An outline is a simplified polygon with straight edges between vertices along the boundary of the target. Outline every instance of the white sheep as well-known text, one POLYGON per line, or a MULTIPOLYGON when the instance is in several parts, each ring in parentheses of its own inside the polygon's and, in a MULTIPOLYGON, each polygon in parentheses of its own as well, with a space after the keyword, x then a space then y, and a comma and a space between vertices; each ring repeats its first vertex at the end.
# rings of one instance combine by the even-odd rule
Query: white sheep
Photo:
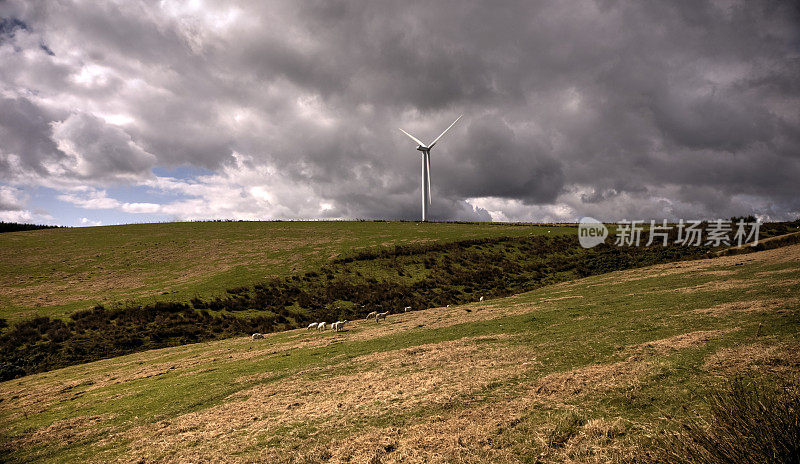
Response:
POLYGON ((411 306, 407 306, 405 307, 404 308, 404 312, 407 312, 411 310, 412 308, 411 306))
POLYGON ((479 299, 480 302, 483 302, 484 301, 484 297, 482 295, 479 299))
POLYGON ((389 313, 388 310, 387 312, 377 313, 375 317, 376 322, 377 322, 381 319, 386 319, 386 318, 389 313))
POLYGON ((320 331, 324 331, 326 327, 327 322, 320 322, 317 326, 317 330, 320 331))
POLYGON ((264 337, 264 335, 260 333, 253 333, 252 336, 252 340, 263 339, 264 337))
POLYGON ((338 321, 335 323, 331 325, 333 329, 335 332, 339 332, 343 330, 344 326, 344 325, 349 321, 346 320, 342 321, 338 321))
POLYGON ((313 329, 317 328, 318 324, 317 322, 312 322, 314 323, 310 323, 307 328, 307 331, 309 331, 313 329))
POLYGON ((366 317, 366 319, 370 319, 375 317, 377 315, 377 311, 371 311, 366 317))

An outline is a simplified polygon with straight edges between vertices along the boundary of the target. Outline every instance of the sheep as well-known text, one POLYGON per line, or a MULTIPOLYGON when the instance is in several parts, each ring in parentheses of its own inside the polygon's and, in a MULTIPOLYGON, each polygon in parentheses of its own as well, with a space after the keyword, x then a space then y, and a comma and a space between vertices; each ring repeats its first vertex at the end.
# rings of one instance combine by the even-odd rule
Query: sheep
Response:
POLYGON ((317 326, 317 330, 320 331, 324 331, 326 327, 327 322, 320 322, 317 326))
POLYGON ((405 307, 404 308, 404 312, 407 312, 411 310, 412 308, 411 306, 407 306, 405 307))
POLYGON ((386 318, 389 313, 388 310, 387 312, 377 313, 375 317, 376 322, 379 322, 380 319, 386 319, 386 318))
POLYGON ((371 311, 366 317, 366 319, 370 319, 375 317, 377 315, 377 311, 371 311))
POLYGON ((317 322, 312 322, 314 323, 309 324, 307 328, 307 331, 309 331, 313 329, 317 328, 318 324, 317 322))
POLYGON ((483 302, 484 301, 484 297, 482 295, 479 299, 479 302, 483 302))
POLYGON ((252 340, 263 339, 264 337, 264 335, 260 333, 253 333, 252 336, 252 340))
POLYGON ((349 321, 346 320, 342 321, 338 321, 335 323, 331 325, 333 329, 335 332, 339 332, 343 330, 344 326, 344 325, 349 321))

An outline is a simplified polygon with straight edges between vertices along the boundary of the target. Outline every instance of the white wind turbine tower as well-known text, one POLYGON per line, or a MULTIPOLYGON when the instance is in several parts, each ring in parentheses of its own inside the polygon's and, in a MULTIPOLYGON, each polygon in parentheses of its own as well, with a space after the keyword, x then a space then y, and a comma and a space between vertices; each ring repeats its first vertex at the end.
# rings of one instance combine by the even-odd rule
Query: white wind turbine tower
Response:
POLYGON ((435 139, 428 145, 425 144, 415 137, 402 129, 399 129, 418 144, 416 149, 422 152, 422 221, 426 221, 428 217, 428 207, 431 202, 430 181, 430 151, 441 138, 460 120, 463 115, 460 115, 456 120, 435 139))

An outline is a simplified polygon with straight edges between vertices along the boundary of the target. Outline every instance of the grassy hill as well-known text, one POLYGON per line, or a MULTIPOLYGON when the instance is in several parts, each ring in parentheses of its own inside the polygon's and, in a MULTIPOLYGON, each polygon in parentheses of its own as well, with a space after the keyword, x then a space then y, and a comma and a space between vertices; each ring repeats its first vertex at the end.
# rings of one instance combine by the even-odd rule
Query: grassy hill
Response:
POLYGON ((217 296, 234 287, 252 285, 272 277, 281 277, 317 268, 335 257, 368 247, 454 241, 482 238, 574 233, 574 227, 526 226, 487 223, 321 222, 211 222, 169 223, 41 230, 0 234, 0 317, 12 322, 36 316, 64 317, 76 310, 122 301, 187 301, 192 298, 217 296))
POLYGON ((677 422, 709 411, 702 395, 722 379, 742 374, 771 381, 792 381, 800 370, 800 244, 773 250, 615 272, 549 286, 502 299, 389 316, 386 322, 355 320, 344 333, 313 333, 301 329, 267 335, 263 341, 237 338, 150 351, 79 365, 0 383, 0 454, 12 462, 609 462, 634 455, 677 422))

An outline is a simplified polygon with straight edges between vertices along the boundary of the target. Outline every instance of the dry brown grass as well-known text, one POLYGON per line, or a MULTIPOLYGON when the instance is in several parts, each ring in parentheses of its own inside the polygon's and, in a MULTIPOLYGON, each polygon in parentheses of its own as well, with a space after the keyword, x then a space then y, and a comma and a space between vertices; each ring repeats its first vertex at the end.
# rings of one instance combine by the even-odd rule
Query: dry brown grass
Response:
POLYGON ((627 351, 631 352, 631 359, 641 358, 643 355, 647 356, 668 354, 674 351, 702 345, 711 340, 716 339, 726 334, 740 329, 739 327, 722 330, 715 330, 695 331, 675 336, 648 342, 632 346, 627 351))
MULTIPOLYGON (((751 279, 727 279, 725 280, 713 280, 702 284, 679 288, 675 290, 681 293, 683 293, 722 291, 736 289, 743 289, 763 285, 763 283, 759 281, 751 279)), ((667 291, 672 293, 672 290, 667 291)), ((661 292, 666 292, 662 290, 661 292)))
POLYGON ((176 448, 190 436, 202 436, 205 440, 225 436, 227 441, 239 442, 238 446, 246 447, 248 437, 273 433, 277 429, 288 427, 298 423, 319 422, 319 428, 327 432, 322 436, 331 435, 353 423, 367 422, 424 408, 448 408, 466 396, 477 402, 489 384, 519 375, 526 368, 522 364, 532 358, 528 350, 493 344, 476 344, 477 339, 461 340, 375 354, 352 359, 347 365, 313 369, 300 373, 293 379, 250 388, 234 395, 224 404, 201 412, 182 416, 166 426, 142 427, 132 431, 135 441, 144 445, 149 453, 154 452, 152 442, 163 452, 176 448), (307 381, 306 375, 315 375, 314 382, 307 381), (343 367, 349 373, 336 375, 343 367))
POLYGON ((26 447, 49 444, 55 441, 66 444, 70 444, 104 432, 110 429, 110 427, 103 427, 102 424, 113 417, 109 415, 96 415, 92 416, 82 416, 59 420, 42 429, 37 430, 33 433, 10 443, 11 447, 26 447))
POLYGON ((797 268, 786 268, 784 269, 779 269, 775 270, 763 271, 755 273, 755 276, 760 277, 769 277, 782 274, 789 273, 793 273, 797 272, 797 268))
POLYGON ((764 299, 745 301, 738 301, 720 304, 705 308, 699 308, 693 311, 703 314, 715 316, 722 316, 737 312, 767 312, 776 310, 787 306, 800 304, 800 298, 784 298, 780 299, 764 299))
POLYGON ((704 363, 704 369, 717 374, 728 376, 732 374, 748 371, 756 371, 761 374, 778 374, 782 378, 789 374, 797 374, 800 370, 800 344, 768 344, 763 341, 731 348, 724 348, 709 356, 704 363))
POLYGON ((647 366, 641 362, 624 361, 611 364, 600 364, 576 369, 566 372, 559 372, 548 375, 541 379, 536 386, 535 393, 553 399, 562 399, 590 392, 605 391, 633 383, 646 370, 647 366))
MULTIPOLYGON (((511 389, 491 390, 491 386, 522 378, 541 365, 531 350, 512 344, 514 336, 497 336, 469 338, 361 356, 337 366, 309 369, 289 379, 247 389, 228 398, 224 404, 197 413, 185 414, 171 421, 134 428, 116 437, 133 443, 129 456, 159 456, 165 462, 196 462, 238 450, 249 450, 241 458, 227 456, 230 462, 427 462, 519 462, 513 452, 492 446, 492 439, 519 420, 532 406, 547 403, 558 405, 577 395, 632 386, 650 368, 646 357, 609 364, 601 364, 550 374, 532 382, 523 382, 511 389), (404 425, 363 426, 395 416, 417 417, 404 425), (296 433, 295 428, 313 424, 315 431, 309 435, 296 433), (271 448, 263 444, 271 437, 282 437, 271 448), (286 458, 287 448, 293 450, 291 459, 286 458), (358 434, 350 432, 360 423, 358 434)), ((602 450, 624 428, 619 421, 590 421, 578 436, 557 449, 543 448, 551 458, 565 462, 585 458, 591 460, 621 452, 618 445, 602 450)), ((695 346, 720 334, 714 330, 687 334, 654 342, 654 346, 682 349, 695 346)), ((546 431, 539 430, 537 439, 544 447, 546 431)))

